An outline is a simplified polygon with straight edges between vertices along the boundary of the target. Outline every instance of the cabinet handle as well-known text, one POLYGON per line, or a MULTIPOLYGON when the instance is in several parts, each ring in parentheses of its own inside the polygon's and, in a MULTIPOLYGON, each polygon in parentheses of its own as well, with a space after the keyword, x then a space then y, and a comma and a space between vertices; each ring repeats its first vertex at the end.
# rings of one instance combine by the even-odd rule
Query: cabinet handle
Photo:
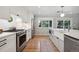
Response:
POLYGON ((75 45, 73 46, 79 47, 79 45, 75 45))
POLYGON ((8 39, 3 39, 5 40, 0 41, 1 42, 6 41, 8 39))
POLYGON ((8 43, 5 43, 1 45, 0 46, 1 47, 7 44, 8 43))

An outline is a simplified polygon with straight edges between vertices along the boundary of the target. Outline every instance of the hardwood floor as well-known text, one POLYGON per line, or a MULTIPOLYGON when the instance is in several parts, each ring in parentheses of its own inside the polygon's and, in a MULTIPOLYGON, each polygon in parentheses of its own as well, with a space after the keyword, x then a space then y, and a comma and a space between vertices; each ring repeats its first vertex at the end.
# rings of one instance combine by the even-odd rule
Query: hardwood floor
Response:
POLYGON ((33 38, 28 42, 26 47, 24 48, 23 52, 60 52, 58 50, 51 41, 50 41, 48 36, 34 36, 34 38, 33 38))

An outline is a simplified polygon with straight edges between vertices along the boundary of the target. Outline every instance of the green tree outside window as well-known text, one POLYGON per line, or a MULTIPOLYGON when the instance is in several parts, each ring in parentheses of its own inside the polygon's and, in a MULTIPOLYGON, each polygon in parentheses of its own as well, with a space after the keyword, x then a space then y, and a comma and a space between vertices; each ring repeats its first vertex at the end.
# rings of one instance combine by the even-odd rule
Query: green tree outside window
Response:
POLYGON ((39 26, 40 27, 52 27, 52 21, 50 20, 46 20, 44 21, 40 21, 39 26))

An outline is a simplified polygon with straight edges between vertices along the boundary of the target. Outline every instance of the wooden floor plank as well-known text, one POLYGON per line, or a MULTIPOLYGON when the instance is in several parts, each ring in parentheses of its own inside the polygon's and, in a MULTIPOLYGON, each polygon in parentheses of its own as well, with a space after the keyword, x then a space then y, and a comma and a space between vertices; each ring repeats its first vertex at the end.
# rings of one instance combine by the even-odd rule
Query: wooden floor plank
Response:
POLYGON ((60 52, 58 50, 52 42, 50 41, 48 36, 35 36, 31 39, 30 40, 27 44, 28 45, 24 48, 23 52, 60 52))

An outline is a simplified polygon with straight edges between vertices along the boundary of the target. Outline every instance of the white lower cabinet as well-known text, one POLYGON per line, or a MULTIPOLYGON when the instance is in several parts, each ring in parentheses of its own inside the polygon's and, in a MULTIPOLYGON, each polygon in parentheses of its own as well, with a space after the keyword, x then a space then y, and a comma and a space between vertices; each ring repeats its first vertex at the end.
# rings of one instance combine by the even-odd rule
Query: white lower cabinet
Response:
POLYGON ((59 51, 63 52, 64 50, 64 41, 63 41, 54 35, 52 34, 49 35, 50 39, 58 49, 59 51))
POLYGON ((3 41, 1 42, 0 43, 0 52, 16 52, 16 34, 12 34, 14 35, 10 35, 0 39, 0 41, 3 41))
POLYGON ((26 38, 27 36, 27 40, 26 41, 28 42, 30 38, 31 40, 31 29, 28 29, 26 33, 27 34, 26 38))

